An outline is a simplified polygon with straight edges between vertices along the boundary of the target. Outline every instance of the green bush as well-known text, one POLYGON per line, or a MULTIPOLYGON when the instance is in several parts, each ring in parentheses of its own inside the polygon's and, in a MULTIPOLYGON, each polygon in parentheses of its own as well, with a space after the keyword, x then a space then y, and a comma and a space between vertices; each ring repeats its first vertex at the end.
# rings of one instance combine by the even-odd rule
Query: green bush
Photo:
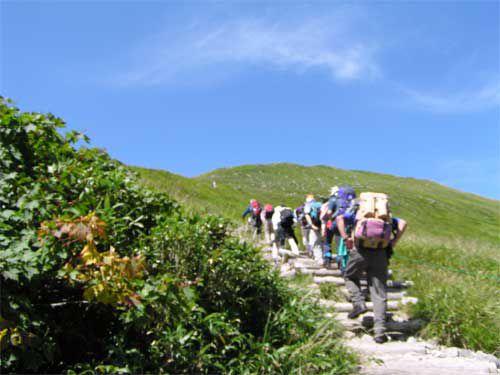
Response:
POLYGON ((340 346, 337 327, 326 326, 317 307, 306 301, 300 301, 284 284, 253 247, 240 243, 228 234, 231 229, 226 221, 212 216, 203 217, 183 210, 166 195, 152 192, 139 186, 128 170, 101 150, 75 147, 76 143, 88 141, 78 132, 59 133, 64 122, 54 116, 23 112, 0 98, 0 207, 0 264, 2 288, 0 325, 1 369, 6 372, 193 373, 348 373, 352 371, 353 357, 340 346))

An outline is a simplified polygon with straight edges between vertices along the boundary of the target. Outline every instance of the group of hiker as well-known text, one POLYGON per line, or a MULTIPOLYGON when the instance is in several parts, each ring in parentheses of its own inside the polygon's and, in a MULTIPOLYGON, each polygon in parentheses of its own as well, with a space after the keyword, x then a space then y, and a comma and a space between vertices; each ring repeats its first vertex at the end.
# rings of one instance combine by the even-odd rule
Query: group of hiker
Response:
POLYGON ((272 256, 277 266, 283 258, 300 256, 299 248, 294 229, 295 224, 299 225, 304 249, 317 263, 327 268, 331 266, 331 262, 336 262, 344 277, 346 286, 350 294, 353 308, 347 317, 354 319, 367 311, 364 295, 361 290, 361 278, 365 272, 374 312, 374 340, 381 344, 387 341, 385 333, 386 304, 387 300, 386 286, 388 274, 388 264, 394 248, 406 229, 407 224, 404 220, 392 216, 388 196, 382 193, 363 192, 358 196, 351 186, 335 186, 330 189, 328 198, 322 201, 318 200, 311 194, 306 196, 305 202, 295 209, 282 205, 273 207, 269 202, 262 206, 256 199, 252 199, 242 216, 250 215, 249 224, 252 230, 252 237, 254 241, 263 231, 266 243, 272 247, 272 256), (284 248, 287 241, 291 250, 284 248))

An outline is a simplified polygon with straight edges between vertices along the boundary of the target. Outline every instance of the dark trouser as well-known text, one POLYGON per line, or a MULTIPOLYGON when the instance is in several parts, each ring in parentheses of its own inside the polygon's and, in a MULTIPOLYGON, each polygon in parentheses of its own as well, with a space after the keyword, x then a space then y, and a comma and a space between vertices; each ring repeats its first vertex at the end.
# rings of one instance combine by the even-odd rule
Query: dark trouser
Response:
POLYGON ((261 217, 252 217, 252 228, 259 234, 261 233, 262 221, 260 218, 261 217))
POLYGON ((289 225, 284 226, 281 224, 278 225, 277 234, 277 240, 280 246, 283 247, 285 242, 285 239, 289 238, 293 238, 296 244, 297 242, 298 244, 293 228, 293 226, 289 225))
POLYGON ((346 286, 350 293, 352 301, 354 306, 364 305, 365 301, 361 291, 360 278, 363 272, 367 272, 370 296, 373 303, 374 317, 374 326, 375 336, 381 335, 385 333, 386 305, 387 300, 386 293, 386 286, 388 270, 388 265, 386 251, 385 249, 352 249, 349 253, 349 258, 345 272, 345 276, 346 286))
POLYGON ((338 249, 340 242, 340 236, 335 234, 335 230, 333 229, 326 229, 325 239, 323 248, 324 252, 323 252, 325 257, 327 253, 333 254, 331 253, 338 253, 338 249))

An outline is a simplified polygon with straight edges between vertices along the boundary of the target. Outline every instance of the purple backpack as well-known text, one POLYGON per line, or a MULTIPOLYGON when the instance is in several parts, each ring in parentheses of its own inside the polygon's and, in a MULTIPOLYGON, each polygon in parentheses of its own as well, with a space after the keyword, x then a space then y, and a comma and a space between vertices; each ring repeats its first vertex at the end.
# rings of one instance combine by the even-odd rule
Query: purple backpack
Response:
POLYGON ((392 224, 376 218, 366 218, 360 220, 356 225, 354 235, 355 240, 360 241, 363 247, 374 248, 386 248, 390 242, 392 231, 392 224))
POLYGON ((356 194, 353 188, 349 186, 341 186, 337 192, 336 207, 336 212, 334 213, 334 217, 344 214, 348 208, 350 208, 352 201, 356 198, 356 194))

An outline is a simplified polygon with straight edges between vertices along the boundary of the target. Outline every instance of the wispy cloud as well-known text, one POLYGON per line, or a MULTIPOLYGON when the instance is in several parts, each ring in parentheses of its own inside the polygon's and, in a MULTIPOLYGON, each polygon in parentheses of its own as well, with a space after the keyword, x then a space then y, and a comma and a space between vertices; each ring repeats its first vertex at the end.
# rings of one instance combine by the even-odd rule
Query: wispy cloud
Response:
POLYGON ((451 93, 429 93, 413 90, 405 89, 403 90, 410 99, 415 104, 421 109, 434 112, 445 113, 462 113, 479 111, 494 108, 500 108, 500 79, 494 79, 489 83, 485 84, 481 87, 470 90, 451 93))
POLYGON ((142 46, 141 56, 149 56, 120 78, 124 84, 163 84, 178 80, 179 76, 183 76, 195 73, 208 73, 216 67, 221 69, 226 64, 233 66, 258 66, 302 73, 311 70, 321 70, 327 72, 332 79, 341 81, 371 79, 380 75, 380 70, 375 59, 377 48, 376 42, 351 35, 352 26, 344 17, 327 16, 307 19, 295 24, 286 24, 259 19, 241 19, 212 26, 199 23, 183 32, 171 32, 156 36, 142 46))

